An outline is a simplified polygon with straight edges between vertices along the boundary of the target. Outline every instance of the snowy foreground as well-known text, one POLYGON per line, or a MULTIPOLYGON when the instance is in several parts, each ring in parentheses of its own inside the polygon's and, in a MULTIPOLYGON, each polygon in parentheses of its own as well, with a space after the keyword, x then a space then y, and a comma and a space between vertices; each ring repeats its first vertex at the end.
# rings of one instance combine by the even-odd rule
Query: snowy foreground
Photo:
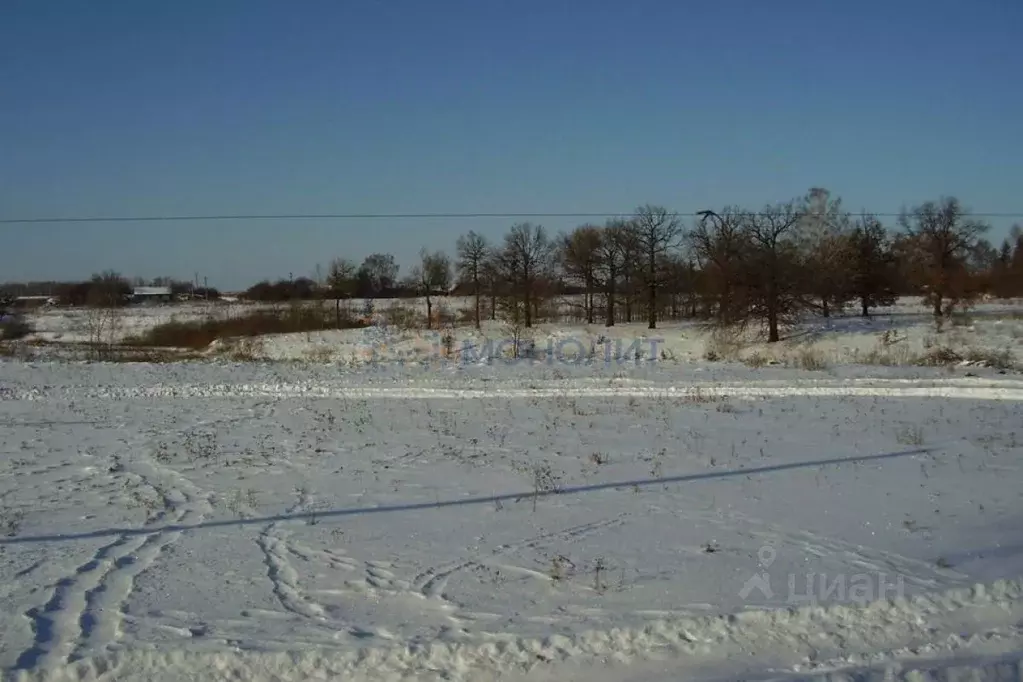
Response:
POLYGON ((603 682, 688 680, 1023 679, 1023 546, 1020 542, 1023 454, 1023 379, 989 370, 838 368, 828 373, 722 364, 507 365, 359 370, 292 364, 53 364, 0 362, 0 557, 0 662, 11 679, 170 681, 189 680, 545 680, 603 682))

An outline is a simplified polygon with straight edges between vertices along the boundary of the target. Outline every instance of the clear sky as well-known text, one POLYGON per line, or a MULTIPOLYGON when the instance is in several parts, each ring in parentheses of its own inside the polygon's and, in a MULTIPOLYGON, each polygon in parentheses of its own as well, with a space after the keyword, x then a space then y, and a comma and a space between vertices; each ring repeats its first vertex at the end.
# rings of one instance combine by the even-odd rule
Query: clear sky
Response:
MULTIPOLYGON (((0 5, 0 218, 238 213, 621 212, 648 202, 687 212, 737 203, 753 207, 802 195, 811 186, 828 187, 851 209, 884 212, 953 194, 977 212, 1023 212, 1023 3, 1018 0, 341 0, 100 0, 4 0, 0 5)), ((234 290, 260 279, 304 275, 338 255, 360 260, 372 251, 392 252, 406 271, 423 245, 452 250, 456 236, 472 228, 498 238, 513 221, 476 219, 0 225, 0 280, 83 277, 109 267, 135 277, 208 275, 210 284, 234 290)), ((538 219, 554 232, 577 225, 582 219, 538 219)), ((998 239, 1014 220, 992 219, 998 239)))

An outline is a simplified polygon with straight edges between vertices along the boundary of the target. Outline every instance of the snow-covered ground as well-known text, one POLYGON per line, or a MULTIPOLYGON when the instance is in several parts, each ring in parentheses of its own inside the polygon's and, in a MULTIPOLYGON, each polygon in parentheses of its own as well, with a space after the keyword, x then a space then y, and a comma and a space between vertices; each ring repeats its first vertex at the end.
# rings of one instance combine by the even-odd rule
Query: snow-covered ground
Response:
MULTIPOLYGON (((823 369, 846 364, 887 365, 911 365, 932 354, 948 350, 961 357, 964 364, 992 364, 1003 367, 1023 367, 1023 303, 1017 301, 982 302, 968 316, 955 318, 939 330, 918 298, 905 298, 892 307, 878 310, 870 320, 851 315, 828 320, 812 320, 788 332, 787 338, 779 345, 722 339, 693 322, 664 322, 653 332, 642 321, 608 328, 601 324, 544 323, 532 329, 515 331, 501 321, 487 321, 479 331, 465 324, 439 330, 409 329, 383 324, 364 329, 272 335, 236 343, 217 341, 206 351, 207 356, 325 364, 353 367, 401 362, 473 362, 476 358, 509 354, 517 337, 521 344, 532 342, 538 355, 551 355, 558 365, 564 360, 616 358, 639 351, 643 357, 674 363, 699 363, 708 359, 739 361, 752 365, 775 364, 823 369)), ((195 304, 131 308, 118 317, 114 341, 138 334, 166 321, 238 316, 262 306, 243 303, 195 304)), ((90 313, 84 310, 50 309, 28 317, 36 332, 27 341, 48 343, 31 349, 35 356, 60 355, 63 344, 90 341, 90 313)), ((378 321, 386 318, 386 309, 397 306, 425 313, 425 301, 384 300, 375 302, 378 321)), ((448 298, 436 304, 454 314, 470 308, 471 298, 448 298)), ((353 301, 349 306, 357 314, 365 302, 353 301)), ((110 340, 107 330, 103 330, 104 343, 110 340)))
POLYGON ((980 366, 948 369, 831 363, 825 371, 704 361, 695 341, 690 362, 604 362, 430 363, 349 368, 343 363, 237 363, 218 360, 170 364, 0 362, 0 663, 12 680, 546 680, 598 682, 761 679, 1022 679, 1023 546, 1020 542, 1023 377, 980 366))
POLYGON ((125 309, 117 314, 113 326, 107 317, 97 318, 97 313, 86 308, 68 308, 62 307, 42 308, 25 316, 35 333, 28 339, 53 343, 80 343, 94 341, 97 336, 104 342, 117 341, 140 334, 158 325, 173 321, 186 321, 203 319, 209 316, 228 316, 242 314, 255 306, 238 302, 204 303, 183 303, 171 305, 140 305, 125 309))

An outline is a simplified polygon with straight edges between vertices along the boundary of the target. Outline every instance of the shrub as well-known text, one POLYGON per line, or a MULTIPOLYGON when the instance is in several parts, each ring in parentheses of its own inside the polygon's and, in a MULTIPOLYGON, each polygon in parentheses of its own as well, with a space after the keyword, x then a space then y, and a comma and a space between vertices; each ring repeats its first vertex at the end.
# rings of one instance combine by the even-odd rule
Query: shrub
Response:
POLYGON ((828 369, 828 364, 824 356, 819 350, 811 348, 804 348, 799 351, 795 358, 795 365, 800 368, 811 371, 823 371, 828 369))
POLYGON ((971 348, 966 350, 965 360, 970 363, 1003 370, 1014 370, 1017 366, 1014 355, 1009 349, 996 350, 971 348))
POLYGON ((0 316, 0 340, 5 341, 22 339, 32 333, 33 330, 30 324, 19 315, 9 315, 7 316, 0 316))
POLYGON ((420 313, 410 306, 402 304, 396 303, 383 311, 383 315, 385 323, 398 329, 404 331, 425 327, 426 323, 425 315, 420 313))
POLYGON ((705 342, 704 359, 714 362, 719 361, 735 361, 740 359, 740 353, 744 345, 740 336, 729 330, 714 330, 705 342))
POLYGON ((365 328, 368 323, 343 316, 339 321, 334 311, 313 307, 291 307, 280 310, 262 310, 252 311, 240 316, 222 319, 208 318, 202 320, 174 321, 159 325, 138 336, 125 340, 126 345, 157 347, 172 347, 198 349, 207 347, 215 340, 236 337, 256 337, 265 335, 328 330, 342 328, 365 328))
POLYGON ((758 369, 767 365, 770 361, 768 357, 755 350, 754 352, 742 359, 742 363, 751 368, 758 369))
POLYGON ((916 364, 923 366, 937 367, 955 365, 960 364, 964 359, 962 355, 950 348, 941 346, 928 349, 928 351, 917 359, 916 364))

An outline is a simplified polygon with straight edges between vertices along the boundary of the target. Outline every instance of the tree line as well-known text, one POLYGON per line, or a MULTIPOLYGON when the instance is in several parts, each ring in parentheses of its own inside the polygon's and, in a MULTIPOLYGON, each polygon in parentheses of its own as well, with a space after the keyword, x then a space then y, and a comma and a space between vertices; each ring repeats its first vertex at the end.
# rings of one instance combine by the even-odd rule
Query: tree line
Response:
MULTIPOLYGON (((437 297, 457 293, 474 301, 466 317, 479 328, 484 320, 503 319, 525 327, 563 317, 566 305, 579 321, 608 325, 644 320, 651 330, 662 320, 700 319, 722 327, 763 329, 769 341, 778 341, 782 329, 810 313, 826 317, 852 309, 867 317, 874 308, 891 305, 899 295, 923 295, 936 318, 946 317, 982 296, 1023 297, 1023 231, 1016 225, 997 247, 985 238, 990 226, 970 214, 956 197, 945 197, 904 210, 890 226, 877 215, 845 211, 840 198, 819 187, 798 198, 754 210, 733 206, 700 212, 691 221, 662 206, 642 205, 629 217, 614 217, 600 224, 583 224, 567 232, 551 234, 544 226, 527 222, 515 224, 497 241, 472 230, 458 237, 452 257, 442 251, 423 249, 415 266, 403 278, 393 255, 375 252, 360 262, 338 257, 309 276, 258 282, 242 294, 245 299, 264 302, 425 297, 431 324, 437 297)), ((61 298, 73 304, 110 303, 130 293, 130 283, 115 272, 96 274, 89 282, 60 285, 61 298)), ((168 279, 158 281, 178 291, 215 298, 216 293, 168 279)))
POLYGON ((198 286, 191 282, 176 280, 170 277, 159 277, 147 280, 139 277, 129 278, 116 271, 110 270, 91 275, 87 281, 40 281, 20 283, 7 283, 0 285, 0 297, 10 300, 23 296, 42 296, 51 297, 66 305, 81 306, 112 306, 127 305, 131 300, 135 287, 168 287, 172 296, 182 299, 218 300, 221 295, 217 288, 198 286))
POLYGON ((484 319, 502 317, 527 327, 549 316, 547 305, 573 293, 581 318, 589 323, 645 320, 651 330, 664 319, 704 319, 722 327, 763 329, 769 341, 778 341, 781 330, 809 313, 828 317, 854 307, 864 317, 873 309, 893 304, 899 295, 923 295, 935 317, 946 317, 983 296, 1010 297, 1023 295, 1023 233, 1017 225, 997 248, 984 238, 990 226, 970 214, 956 197, 946 197, 904 210, 890 228, 877 215, 844 211, 840 198, 819 187, 797 199, 753 210, 733 206, 702 212, 687 226, 679 214, 654 204, 639 207, 633 216, 583 226, 552 236, 541 224, 517 223, 495 244, 473 230, 458 238, 453 262, 444 253, 424 250, 410 276, 398 282, 398 267, 391 256, 376 254, 357 267, 344 258, 332 262, 324 286, 338 297, 369 297, 402 294, 430 297, 456 283, 455 292, 473 297, 472 320, 478 328, 484 319))

